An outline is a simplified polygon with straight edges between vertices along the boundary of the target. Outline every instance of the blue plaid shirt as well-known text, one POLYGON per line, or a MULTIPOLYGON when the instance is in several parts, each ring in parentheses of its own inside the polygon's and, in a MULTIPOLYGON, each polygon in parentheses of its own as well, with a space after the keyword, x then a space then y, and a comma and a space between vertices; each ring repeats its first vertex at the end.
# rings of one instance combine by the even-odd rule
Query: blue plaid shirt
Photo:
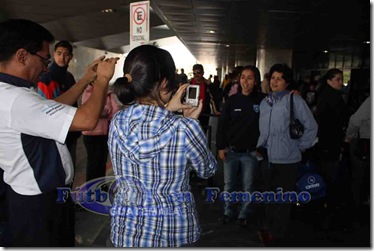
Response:
POLYGON ((201 178, 207 178, 213 175, 217 168, 217 163, 207 145, 207 140, 197 120, 179 117, 167 110, 160 107, 136 104, 117 113, 112 120, 110 127, 108 144, 114 172, 116 176, 115 195, 111 210, 111 240, 115 247, 175 247, 194 242, 198 240, 200 233, 200 226, 193 196, 190 192, 189 175, 192 170, 201 178))

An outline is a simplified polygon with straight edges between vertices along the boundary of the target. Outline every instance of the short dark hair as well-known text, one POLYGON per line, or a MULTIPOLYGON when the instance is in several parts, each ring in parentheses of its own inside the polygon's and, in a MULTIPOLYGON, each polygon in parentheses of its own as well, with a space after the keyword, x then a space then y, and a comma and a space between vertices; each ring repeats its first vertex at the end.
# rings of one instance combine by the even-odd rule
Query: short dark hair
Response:
POLYGON ((202 70, 200 71, 204 72, 204 69, 202 65, 200 64, 197 64, 193 65, 193 71, 196 70, 202 70))
POLYGON ((292 69, 286 64, 282 64, 278 63, 279 64, 274 64, 270 69, 269 73, 270 77, 270 80, 274 72, 278 72, 282 73, 282 77, 286 82, 288 84, 287 89, 291 89, 294 88, 294 84, 293 73, 292 69))
POLYGON ((43 48, 43 42, 47 42, 52 43, 54 40, 54 36, 45 28, 37 23, 29 20, 21 19, 10 19, 0 23, 0 61, 6 61, 10 59, 16 52, 18 50, 22 48, 26 49, 27 51, 35 53, 39 51, 43 48))
POLYGON ((113 91, 117 96, 121 103, 126 104, 130 103, 139 98, 149 97, 158 101, 158 103, 160 99, 158 91, 161 85, 162 80, 166 79, 167 83, 166 90, 172 92, 177 88, 177 83, 175 80, 175 74, 176 68, 171 54, 165 50, 152 45, 142 45, 131 50, 127 57, 126 57, 123 70, 124 74, 130 74, 131 80, 126 77, 118 78, 113 85, 113 91))
POLYGON ((69 42, 65 40, 63 40, 59 41, 59 42, 55 44, 54 49, 55 52, 57 49, 57 48, 62 47, 68 49, 68 50, 71 55, 73 52, 73 47, 70 42, 69 42))

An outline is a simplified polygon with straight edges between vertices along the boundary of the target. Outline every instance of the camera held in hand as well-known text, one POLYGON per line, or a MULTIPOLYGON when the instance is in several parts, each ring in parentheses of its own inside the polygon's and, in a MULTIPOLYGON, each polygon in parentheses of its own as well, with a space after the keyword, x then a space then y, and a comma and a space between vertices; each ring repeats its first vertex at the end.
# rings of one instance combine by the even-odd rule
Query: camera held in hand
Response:
POLYGON ((200 90, 200 86, 198 85, 191 85, 187 87, 186 94, 186 103, 187 105, 196 106, 194 107, 198 106, 199 102, 200 90))

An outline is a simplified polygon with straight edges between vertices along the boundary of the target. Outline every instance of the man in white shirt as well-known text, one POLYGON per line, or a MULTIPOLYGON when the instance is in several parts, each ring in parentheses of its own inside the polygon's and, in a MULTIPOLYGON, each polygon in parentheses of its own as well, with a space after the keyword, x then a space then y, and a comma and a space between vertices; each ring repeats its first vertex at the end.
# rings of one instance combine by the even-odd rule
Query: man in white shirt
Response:
POLYGON ((57 203, 57 188, 72 184, 74 171, 71 157, 65 143, 68 131, 94 130, 103 108, 109 81, 113 76, 114 68, 118 58, 105 59, 102 57, 94 61, 88 68, 90 79, 82 81, 54 100, 45 99, 29 88, 39 80, 41 73, 47 71, 50 60, 49 46, 54 40, 53 34, 40 25, 29 20, 16 19, 0 22, 0 132, 0 166, 4 171, 4 182, 8 185, 6 194, 8 221, 7 238, 6 243, 10 246, 74 246, 74 211, 71 203, 57 203), (87 85, 92 82, 95 86, 95 91, 87 102, 79 108, 72 107, 87 85))

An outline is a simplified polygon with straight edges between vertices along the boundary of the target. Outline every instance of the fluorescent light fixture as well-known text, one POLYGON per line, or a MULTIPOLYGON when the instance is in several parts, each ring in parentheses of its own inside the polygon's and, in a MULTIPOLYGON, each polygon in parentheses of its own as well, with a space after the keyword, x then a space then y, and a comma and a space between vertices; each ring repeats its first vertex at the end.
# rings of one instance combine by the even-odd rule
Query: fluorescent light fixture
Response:
POLYGON ((106 13, 113 13, 113 9, 105 9, 101 10, 101 12, 106 13))

